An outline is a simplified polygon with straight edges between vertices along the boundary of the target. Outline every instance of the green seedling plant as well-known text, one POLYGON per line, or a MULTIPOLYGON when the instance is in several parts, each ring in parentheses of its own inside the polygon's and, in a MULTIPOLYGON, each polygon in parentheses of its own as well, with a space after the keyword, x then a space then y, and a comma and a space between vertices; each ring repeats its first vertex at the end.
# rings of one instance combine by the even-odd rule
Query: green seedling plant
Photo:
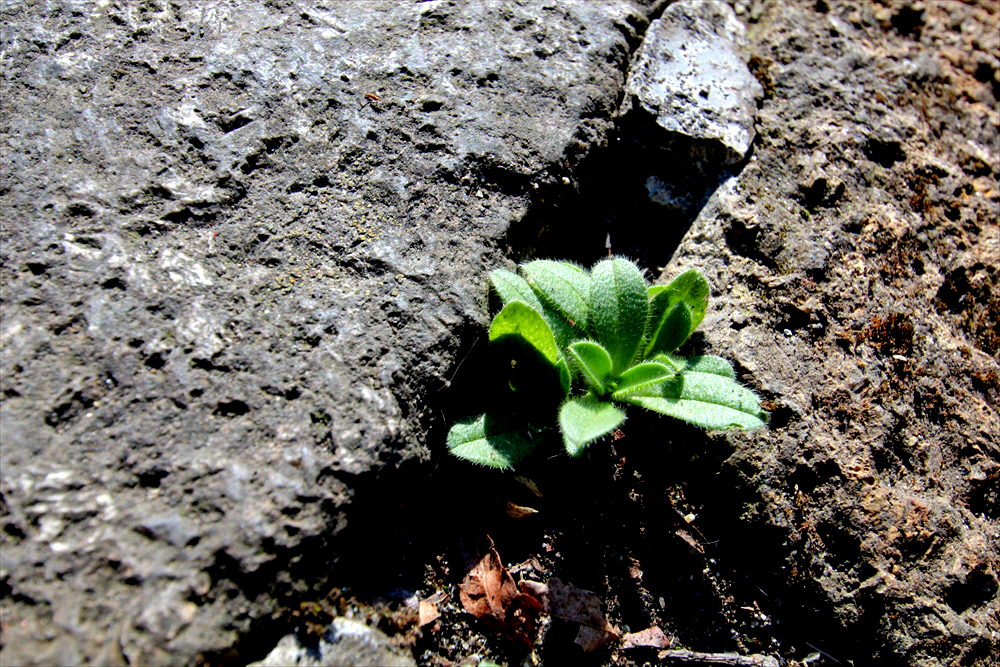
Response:
POLYGON ((521 274, 505 270, 492 271, 490 281, 503 306, 489 328, 489 343, 497 348, 501 364, 485 380, 504 384, 490 396, 492 405, 483 415, 454 424, 446 440, 451 453, 475 463, 508 469, 531 453, 557 427, 569 456, 584 457, 592 443, 618 429, 625 420, 627 406, 636 406, 708 429, 755 429, 766 425, 767 416, 754 393, 737 383, 732 366, 722 358, 708 355, 685 358, 675 354, 704 319, 710 287, 698 270, 687 270, 668 285, 649 285, 633 261, 610 257, 597 263, 590 271, 568 262, 539 260, 520 265, 521 274))

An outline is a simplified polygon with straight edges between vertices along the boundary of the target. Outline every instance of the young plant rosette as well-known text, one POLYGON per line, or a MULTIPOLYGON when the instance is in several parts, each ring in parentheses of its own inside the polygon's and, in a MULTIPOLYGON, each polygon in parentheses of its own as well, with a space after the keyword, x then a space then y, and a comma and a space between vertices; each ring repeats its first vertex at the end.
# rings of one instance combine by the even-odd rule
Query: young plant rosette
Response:
POLYGON ((505 384, 491 410, 473 419, 455 423, 446 440, 451 453, 472 462, 508 469, 532 452, 557 422, 566 451, 575 458, 586 454, 589 444, 614 431, 626 420, 625 407, 634 405, 708 429, 755 429, 766 425, 767 416, 754 393, 737 383, 731 364, 719 357, 705 355, 686 359, 675 354, 701 322, 706 311, 710 286, 697 270, 688 270, 668 285, 648 285, 634 262, 612 257, 597 263, 590 272, 568 262, 538 260, 521 265, 523 276, 502 269, 490 273, 490 280, 503 305, 489 327, 489 340, 511 364, 502 366, 505 384))

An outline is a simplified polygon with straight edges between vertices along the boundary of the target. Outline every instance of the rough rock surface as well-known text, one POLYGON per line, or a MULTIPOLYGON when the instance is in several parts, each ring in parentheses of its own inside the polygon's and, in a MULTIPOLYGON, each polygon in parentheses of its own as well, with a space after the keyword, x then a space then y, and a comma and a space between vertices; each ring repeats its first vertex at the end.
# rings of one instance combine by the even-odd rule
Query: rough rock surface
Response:
POLYGON ((783 577, 816 593, 819 604, 801 611, 817 624, 844 628, 839 648, 879 664, 990 664, 1000 655, 998 475, 1000 471, 1000 293, 1000 108, 1000 36, 996 5, 926 2, 918 8, 902 2, 883 7, 857 3, 757 6, 751 11, 750 48, 769 93, 759 112, 754 160, 719 188, 686 235, 667 275, 693 265, 708 273, 716 302, 704 325, 709 349, 735 357, 774 410, 768 434, 744 439, 723 473, 751 495, 737 540, 754 538, 761 573, 780 566, 783 577))
POLYGON ((186 661, 227 652, 287 597, 320 590, 336 549, 329 541, 349 520, 347 515, 354 492, 377 483, 379 471, 427 462, 442 425, 423 397, 450 373, 467 327, 480 325, 485 315, 485 271, 504 260, 497 247, 512 220, 524 215, 533 186, 556 184, 608 131, 629 58, 648 10, 633 2, 406 3, 345 1, 310 5, 235 0, 200 3, 5 3, 0 16, 3 48, 2 335, 2 581, 3 663, 77 664, 122 654, 131 664, 186 661))
POLYGON ((368 667, 374 665, 382 667, 415 667, 416 663, 408 652, 392 645, 386 635, 358 621, 337 617, 324 637, 313 647, 303 645, 295 635, 286 635, 262 661, 252 663, 247 667, 282 667, 289 666, 312 667, 368 667))
MULTIPOLYGON (((763 90, 751 158, 683 202, 646 199, 650 174, 681 193, 684 174, 659 172, 673 147, 635 108, 612 130, 631 51, 657 10, 623 2, 350 2, 312 8, 281 2, 3 5, 3 46, 0 379, 0 662, 52 664, 241 663, 260 658, 277 642, 271 613, 328 595, 330 565, 349 558, 370 568, 367 584, 390 597, 399 579, 396 545, 421 586, 425 562, 445 584, 461 574, 433 561, 458 529, 497 531, 531 542, 526 557, 603 597, 612 623, 635 632, 655 623, 693 649, 776 655, 789 662, 822 650, 818 665, 994 665, 998 649, 1000 417, 1000 227, 1000 17, 993 2, 733 2, 747 29, 749 64, 763 90), (608 230, 616 252, 634 253, 665 278, 696 265, 714 285, 712 308, 693 347, 727 356, 773 410, 768 432, 718 437, 631 419, 628 436, 587 467, 554 460, 568 494, 565 524, 502 524, 479 512, 451 526, 444 512, 480 510, 471 491, 455 502, 454 478, 424 475, 443 438, 438 392, 479 336, 486 317, 485 273, 509 254, 599 259, 608 230), (264 651, 241 653, 255 637, 272 637, 264 651), (616 179, 638 177, 639 198, 616 179), (410 546, 420 531, 435 551, 410 546)), ((440 622, 423 629, 429 656, 503 655, 444 602, 440 622)), ((639 666, 650 659, 613 647, 552 662, 639 666)), ((538 648, 561 655, 552 634, 538 648)))
POLYGON ((655 117, 656 123, 666 131, 683 135, 693 142, 701 142, 712 146, 712 164, 734 164, 744 159, 754 139, 755 99, 764 95, 761 87, 748 68, 741 50, 745 44, 745 28, 731 7, 720 1, 683 0, 669 6, 661 17, 651 23, 636 54, 626 82, 624 112, 637 105, 655 117))

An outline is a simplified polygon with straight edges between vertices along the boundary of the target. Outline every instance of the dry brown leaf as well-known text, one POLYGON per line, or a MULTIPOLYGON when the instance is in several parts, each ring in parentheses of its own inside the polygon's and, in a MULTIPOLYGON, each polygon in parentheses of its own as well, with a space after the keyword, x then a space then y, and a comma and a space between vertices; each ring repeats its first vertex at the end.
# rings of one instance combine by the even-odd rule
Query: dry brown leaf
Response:
POLYGON ((572 584, 562 582, 559 578, 552 577, 548 582, 547 606, 546 611, 555 617, 580 623, 594 628, 603 629, 607 623, 601 611, 602 602, 599 597, 589 591, 579 588, 572 584))
POLYGON ((539 511, 530 507, 517 505, 508 500, 503 502, 505 513, 512 518, 517 519, 522 519, 532 515, 539 511))
POLYGON ((518 588, 509 571, 503 566, 491 540, 489 551, 477 562, 460 584, 460 599, 466 611, 476 616, 488 626, 500 632, 509 641, 525 645, 530 651, 535 637, 539 614, 543 611, 557 618, 581 624, 575 642, 586 652, 593 651, 620 637, 620 633, 606 619, 601 609, 602 605, 600 598, 590 592, 552 577, 547 584, 523 580, 518 588))
POLYGON ((618 634, 610 624, 607 625, 610 630, 603 630, 581 625, 574 643, 580 646, 584 652, 591 652, 618 638, 618 634))
POLYGON ((519 584, 520 589, 524 592, 530 594, 537 599, 542 602, 544 608, 546 601, 546 597, 548 594, 548 586, 544 583, 527 580, 522 580, 519 584))
POLYGON ((477 563, 460 584, 460 599, 466 611, 476 616, 488 626, 498 631, 509 641, 525 645, 531 651, 536 633, 537 621, 543 605, 532 592, 520 592, 508 570, 504 568, 491 540, 490 549, 477 563))
POLYGON ((428 600, 421 600, 419 603, 419 619, 418 626, 422 627, 436 620, 441 615, 435 603, 428 600))
POLYGON ((520 483, 526 486, 535 496, 540 498, 543 497, 542 494, 536 485, 531 479, 521 475, 515 475, 514 479, 520 483))
POLYGON ((460 599, 466 611, 474 615, 490 627, 501 631, 505 627, 508 607, 513 599, 519 592, 514 580, 501 562, 491 540, 489 550, 476 564, 465 577, 460 585, 460 599))
POLYGON ((541 602, 531 594, 525 593, 520 593, 512 601, 508 609, 507 624, 504 635, 508 639, 513 642, 525 645, 530 652, 536 635, 537 621, 542 609, 541 602))
POLYGON ((534 557, 530 557, 529 559, 513 566, 509 570, 512 576, 522 571, 532 569, 538 572, 544 573, 548 570, 534 557))
POLYGON ((669 649, 660 651, 656 654, 660 661, 666 660, 709 665, 717 665, 733 667, 780 667, 781 664, 778 659, 772 656, 763 654, 755 654, 745 655, 734 652, 716 653, 705 653, 693 651, 686 649, 669 649))
POLYGON ((674 534, 687 544, 692 553, 700 555, 704 555, 704 548, 690 533, 683 529, 677 529, 674 534))
POLYGON ((443 590, 435 592, 425 600, 436 605, 437 604, 449 599, 449 596, 447 592, 443 590))
POLYGON ((672 644, 672 640, 658 627, 654 626, 639 632, 627 634, 623 636, 623 640, 622 649, 629 649, 639 647, 667 648, 672 644))
POLYGON ((617 629, 606 620, 601 609, 602 603, 599 597, 588 591, 563 582, 557 578, 551 578, 547 585, 533 582, 521 582, 522 590, 529 591, 543 601, 543 607, 546 612, 557 618, 578 623, 582 626, 575 641, 586 652, 592 651, 619 637, 617 629))

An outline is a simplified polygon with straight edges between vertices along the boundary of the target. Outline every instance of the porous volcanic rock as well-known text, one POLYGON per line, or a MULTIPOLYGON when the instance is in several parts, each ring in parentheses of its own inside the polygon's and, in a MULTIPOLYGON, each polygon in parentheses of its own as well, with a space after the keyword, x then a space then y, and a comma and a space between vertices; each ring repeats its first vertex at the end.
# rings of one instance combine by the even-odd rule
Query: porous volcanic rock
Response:
POLYGON ((768 433, 743 438, 722 473, 726 483, 752 497, 729 540, 757 545, 746 558, 762 578, 779 568, 786 585, 813 592, 816 602, 781 614, 801 615, 797 633, 803 643, 821 627, 842 629, 823 651, 869 664, 930 665, 986 665, 998 658, 1000 547, 997 483, 1000 472, 1000 293, 1000 117, 997 100, 1000 47, 997 5, 943 2, 871 4, 820 2, 746 6, 753 65, 768 94, 758 114, 758 139, 750 162, 716 191, 682 241, 664 279, 692 265, 708 274, 714 302, 704 324, 706 349, 735 358, 773 411, 768 433))
MULTIPOLYGON (((721 172, 656 171, 672 154, 660 127, 621 107, 631 52, 664 4, 617 1, 458 3, 342 2, 313 6, 236 0, 184 6, 163 3, 3 5, 0 38, 4 46, 0 331, 0 615, 3 663, 224 663, 263 658, 279 639, 269 619, 284 606, 327 596, 329 567, 340 558, 386 563, 363 538, 394 533, 403 501, 437 554, 452 547, 441 536, 495 530, 532 539, 527 556, 602 597, 612 623, 661 627, 692 649, 873 665, 993 665, 998 655, 1000 359, 1000 36, 995 2, 730 2, 747 28, 746 57, 762 92, 750 155, 721 172), (426 474, 444 440, 438 398, 487 322, 486 272, 513 256, 598 260, 609 231, 615 252, 633 252, 663 280, 696 266, 714 287, 703 330, 683 351, 724 355, 772 411, 767 431, 716 436, 635 416, 625 437, 578 466, 552 457, 565 497, 545 495, 534 531, 485 519, 442 525, 446 514, 473 506, 485 483, 462 496, 426 474), (393 485, 406 475, 433 482, 418 504, 393 485), (646 198, 646 178, 656 172, 674 200, 646 198)), ((465 660, 474 649, 501 655, 459 611, 443 605, 442 628, 426 630, 425 655, 465 660)), ((644 665, 644 656, 608 645, 592 664, 644 665)), ((562 656, 555 630, 536 646, 542 655, 562 656)))
POLYGON ((485 272, 505 260, 498 244, 511 222, 523 216, 534 187, 555 184, 608 133, 628 62, 650 10, 635 2, 402 3, 393 0, 305 5, 234 0, 202 3, 6 3, 1 13, 4 72, 2 98, 2 406, 2 660, 5 664, 182 663, 209 655, 221 659, 286 598, 321 588, 358 484, 376 484, 381 471, 427 462, 443 430, 424 397, 450 373, 466 329, 485 321, 485 272))

